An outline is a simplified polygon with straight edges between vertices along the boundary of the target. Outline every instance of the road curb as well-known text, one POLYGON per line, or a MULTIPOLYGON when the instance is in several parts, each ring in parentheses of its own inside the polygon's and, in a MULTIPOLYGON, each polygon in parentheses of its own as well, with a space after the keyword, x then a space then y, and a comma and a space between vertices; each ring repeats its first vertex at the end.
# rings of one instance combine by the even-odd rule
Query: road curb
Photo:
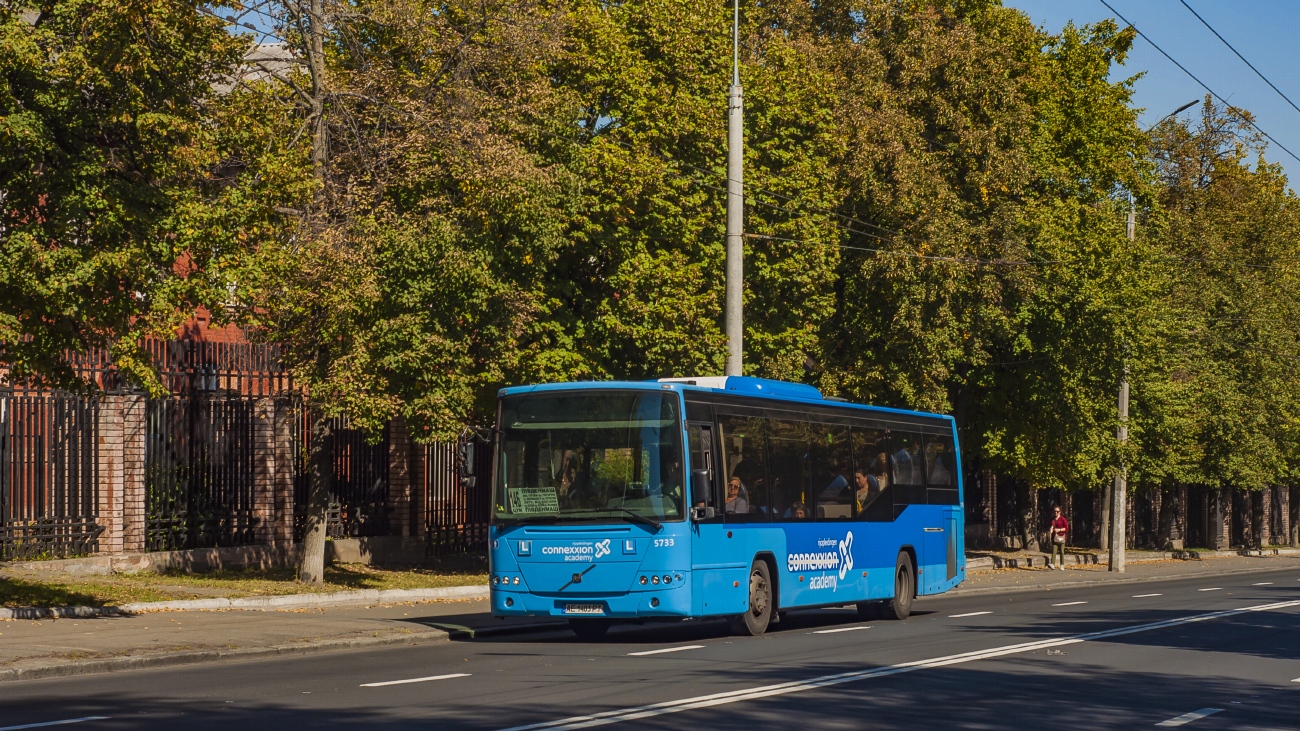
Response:
POLYGON ((116 606, 102 607, 77 606, 45 608, 37 607, 0 608, 0 619, 42 619, 110 617, 162 611, 178 611, 273 610, 355 606, 379 603, 393 603, 417 601, 488 598, 489 592, 488 585, 420 589, 364 590, 345 592, 283 595, 229 599, 225 598, 128 603, 116 606))
MULTIPOLYGON (((1197 561, 1207 559, 1245 557, 1300 556, 1300 549, 1282 548, 1254 549, 1204 551, 1179 550, 1164 552, 1143 551, 1131 553, 1127 559, 1127 563, 1135 563, 1170 560, 1197 561)), ((1049 554, 1009 557, 993 556, 986 556, 967 559, 967 571, 980 571, 1007 568, 1029 568, 1046 566, 1050 560, 1049 554)), ((1095 554, 1067 554, 1065 562, 1075 565, 1097 565, 1109 562, 1109 553, 1104 552, 1095 554)))
POLYGON ((58 677, 66 677, 125 670, 152 668, 203 663, 221 660, 233 660, 259 658, 281 655, 300 655, 408 644, 419 641, 430 642, 441 642, 449 640, 449 632, 433 629, 428 631, 407 632, 385 636, 327 640, 260 647, 240 648, 220 650, 202 650, 144 655, 130 655, 118 657, 42 664, 25 667, 0 668, 0 683, 58 677))
POLYGON ((950 590, 935 597, 999 593, 1011 593, 1060 588, 1076 588, 1111 584, 1150 583, 1200 577, 1213 577, 1235 575, 1245 573, 1265 573, 1273 571, 1282 571, 1294 569, 1294 565, 1274 568, 1254 568, 1244 570, 1240 568, 1172 574, 1164 574, 1141 577, 1136 576, 1121 578, 1096 579, 1092 580, 990 587, 960 588, 950 590))

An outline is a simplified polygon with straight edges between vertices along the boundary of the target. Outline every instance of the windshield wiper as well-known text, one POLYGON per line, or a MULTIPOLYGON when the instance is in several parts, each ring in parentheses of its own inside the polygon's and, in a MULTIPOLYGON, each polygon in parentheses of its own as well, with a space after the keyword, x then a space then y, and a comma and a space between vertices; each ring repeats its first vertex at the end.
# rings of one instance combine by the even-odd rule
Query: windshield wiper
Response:
POLYGON ((563 517, 559 515, 535 515, 518 518, 508 518, 502 519, 512 525, 541 524, 544 523, 554 523, 563 517))
POLYGON ((662 524, 656 520, 623 507, 610 507, 606 508, 598 508, 569 511, 569 513, 583 513, 587 514, 591 513, 611 511, 620 511, 633 521, 654 527, 656 531, 662 530, 662 524))

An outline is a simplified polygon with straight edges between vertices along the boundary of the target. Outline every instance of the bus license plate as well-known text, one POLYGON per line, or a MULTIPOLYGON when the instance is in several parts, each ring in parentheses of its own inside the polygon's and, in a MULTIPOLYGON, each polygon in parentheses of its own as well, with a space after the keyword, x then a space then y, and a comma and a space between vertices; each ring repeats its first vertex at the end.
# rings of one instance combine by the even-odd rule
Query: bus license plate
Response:
POLYGON ((579 604, 572 603, 564 605, 564 614, 595 615, 600 615, 604 614, 604 609, 602 604, 579 604))

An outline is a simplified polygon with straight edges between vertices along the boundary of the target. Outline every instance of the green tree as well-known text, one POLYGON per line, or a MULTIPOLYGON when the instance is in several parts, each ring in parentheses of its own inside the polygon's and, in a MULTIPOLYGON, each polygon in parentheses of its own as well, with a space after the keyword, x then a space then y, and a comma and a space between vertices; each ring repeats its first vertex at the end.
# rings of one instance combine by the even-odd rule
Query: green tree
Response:
POLYGON ((125 376, 156 391, 161 387, 138 340, 147 333, 168 336, 202 299, 202 282, 185 274, 208 267, 207 247, 192 217, 221 189, 211 115, 219 84, 235 70, 245 45, 194 4, 175 0, 127 0, 111 4, 89 0, 15 1, 0 3, 0 358, 9 366, 8 379, 66 388, 86 388, 71 368, 64 354, 106 347, 125 376))

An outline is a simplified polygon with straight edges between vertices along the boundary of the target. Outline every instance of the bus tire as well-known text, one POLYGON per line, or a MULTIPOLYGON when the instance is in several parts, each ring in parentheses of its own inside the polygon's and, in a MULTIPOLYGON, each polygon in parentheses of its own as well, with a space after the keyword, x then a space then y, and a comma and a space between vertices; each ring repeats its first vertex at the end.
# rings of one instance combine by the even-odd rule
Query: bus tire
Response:
POLYGON ((765 561, 755 560, 751 566, 749 585, 749 609, 744 613, 730 617, 729 622, 732 633, 739 635, 755 636, 762 635, 768 628, 772 618, 773 608, 772 584, 769 569, 765 561))
POLYGON ((605 636, 612 624, 607 620, 591 618, 580 619, 574 618, 568 620, 570 628, 578 638, 584 641, 596 641, 605 636))
POLYGON ((896 562, 894 594, 893 598, 883 603, 882 614, 885 619, 901 620, 906 619, 910 614, 915 588, 915 576, 909 555, 905 552, 900 552, 896 562))

